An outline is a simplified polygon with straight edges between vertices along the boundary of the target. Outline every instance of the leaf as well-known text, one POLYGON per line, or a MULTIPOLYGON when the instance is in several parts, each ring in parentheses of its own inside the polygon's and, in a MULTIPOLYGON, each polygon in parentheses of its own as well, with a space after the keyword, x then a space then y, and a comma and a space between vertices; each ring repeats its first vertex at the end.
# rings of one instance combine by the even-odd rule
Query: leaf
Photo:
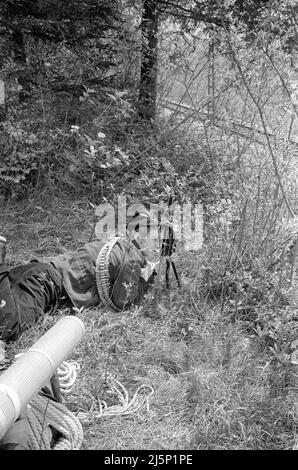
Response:
POLYGON ((108 93, 106 93, 108 97, 109 96, 113 101, 117 101, 117 97, 108 93))
POLYGON ((84 134, 84 136, 86 139, 89 145, 89 146, 93 145, 94 142, 93 139, 92 139, 86 134, 84 134))
POLYGON ((113 161, 113 165, 117 166, 121 165, 122 161, 121 163, 121 160, 115 157, 114 156, 112 163, 113 161))

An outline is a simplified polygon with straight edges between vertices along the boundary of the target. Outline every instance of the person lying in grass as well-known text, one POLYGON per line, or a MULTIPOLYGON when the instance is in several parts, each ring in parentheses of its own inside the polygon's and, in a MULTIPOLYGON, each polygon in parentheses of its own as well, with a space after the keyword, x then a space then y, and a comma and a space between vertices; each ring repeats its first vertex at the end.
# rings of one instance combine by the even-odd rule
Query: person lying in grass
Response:
POLYGON ((103 304, 117 310, 122 310, 140 301, 153 283, 156 272, 153 266, 147 261, 137 241, 122 237, 116 238, 107 243, 101 240, 97 240, 87 243, 78 250, 56 256, 46 263, 36 260, 10 268, 5 264, 6 242, 5 237, 0 237, 0 338, 4 341, 13 341, 19 338, 22 332, 34 324, 38 318, 51 309, 67 304, 78 309, 86 308, 103 304))

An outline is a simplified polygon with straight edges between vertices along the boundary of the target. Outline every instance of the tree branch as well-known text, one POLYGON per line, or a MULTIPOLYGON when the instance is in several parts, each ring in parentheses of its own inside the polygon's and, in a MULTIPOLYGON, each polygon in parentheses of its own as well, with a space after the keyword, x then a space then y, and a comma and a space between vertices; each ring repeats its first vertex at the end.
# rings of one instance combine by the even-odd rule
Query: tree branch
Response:
MULTIPOLYGON (((242 79, 243 83, 246 88, 249 95, 255 105, 260 117, 270 155, 272 160, 276 176, 287 208, 291 217, 295 217, 295 214, 289 202, 285 193, 283 185, 281 179, 276 159, 273 152, 264 117, 263 113, 258 101, 255 97, 248 84, 232 44, 229 32, 226 27, 225 23, 223 21, 223 27, 232 56, 235 63, 242 79)), ((217 4, 220 9, 219 0, 216 0, 217 4)), ((221 17, 222 17, 222 11, 220 10, 221 17)))

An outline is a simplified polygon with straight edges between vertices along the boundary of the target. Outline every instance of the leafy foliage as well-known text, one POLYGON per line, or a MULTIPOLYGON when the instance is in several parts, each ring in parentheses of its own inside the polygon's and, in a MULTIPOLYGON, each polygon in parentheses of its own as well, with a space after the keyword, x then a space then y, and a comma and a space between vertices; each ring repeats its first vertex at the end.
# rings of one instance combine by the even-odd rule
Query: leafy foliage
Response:
MULTIPOLYGON (((158 16, 157 42, 151 44, 145 32, 143 2, 72 1, 67 3, 51 0, 42 2, 5 0, 1 5, 0 72, 6 87, 5 106, 2 110, 0 128, 0 189, 7 200, 29 196, 48 202, 48 195, 80 201, 63 214, 63 218, 75 216, 80 230, 86 230, 90 207, 105 201, 113 204, 121 194, 126 194, 129 202, 161 202, 174 195, 178 202, 204 203, 204 246, 200 253, 185 252, 180 246, 177 254, 184 284, 183 294, 169 293, 169 299, 159 285, 153 302, 146 305, 145 313, 155 319, 166 318, 171 330, 169 335, 188 345, 193 355, 205 340, 208 347, 201 350, 195 366, 207 356, 220 379, 229 377, 229 367, 236 369, 233 383, 227 385, 224 405, 240 408, 218 413, 218 404, 222 399, 222 387, 213 382, 205 384, 206 373, 199 376, 202 383, 187 384, 194 403, 186 419, 193 421, 198 430, 192 445, 229 445, 223 436, 234 436, 238 445, 244 441, 243 428, 248 431, 247 446, 275 446, 275 436, 268 436, 270 425, 261 439, 258 424, 254 430, 250 428, 251 406, 256 400, 246 396, 246 384, 241 388, 246 406, 244 413, 238 386, 245 383, 246 371, 233 362, 230 351, 236 330, 240 350, 244 335, 255 340, 262 353, 264 388, 256 409, 257 416, 270 415, 276 434, 281 433, 273 418, 275 410, 267 389, 276 394, 267 374, 267 364, 277 368, 272 377, 285 381, 291 367, 290 350, 297 331, 297 305, 293 300, 295 285, 297 222, 293 215, 297 214, 297 65, 295 61, 296 7, 291 1, 175 1, 148 2, 154 17, 158 16), (158 60, 157 82, 151 81, 156 114, 154 119, 139 119, 141 70, 150 73, 156 64, 150 56, 150 47, 158 60), (209 416, 210 392, 215 414, 209 416), (168 317, 174 299, 174 313, 168 317), (205 435, 202 423, 211 431, 205 435)), ((158 361, 170 374, 185 370, 187 361, 174 364, 160 347, 159 359, 148 349, 151 362, 158 361)), ((57 232, 54 225, 47 230, 53 251, 61 250, 59 231, 65 225, 61 220, 57 232)), ((36 217, 53 217, 38 201, 36 217)), ((251 362, 250 379, 256 382, 259 377, 251 362)), ((282 391, 291 402, 291 389, 284 384, 282 391)), ((44 255, 47 239, 40 242, 40 252, 44 255)), ((285 416, 290 405, 286 401, 281 416, 285 416)), ((132 314, 132 320, 143 315, 138 311, 132 314)), ((279 404, 282 398, 279 394, 274 403, 279 404)), ((237 357, 244 360, 246 352, 237 357)))
POLYGON ((21 30, 34 37, 54 41, 69 41, 72 45, 87 38, 98 37, 100 32, 107 30, 113 26, 113 20, 117 14, 117 1, 112 2, 108 2, 104 0, 87 0, 80 2, 73 0, 66 3, 60 0, 44 0, 40 1, 32 0, 3 0, 1 7, 1 23, 4 29, 9 28, 21 30))

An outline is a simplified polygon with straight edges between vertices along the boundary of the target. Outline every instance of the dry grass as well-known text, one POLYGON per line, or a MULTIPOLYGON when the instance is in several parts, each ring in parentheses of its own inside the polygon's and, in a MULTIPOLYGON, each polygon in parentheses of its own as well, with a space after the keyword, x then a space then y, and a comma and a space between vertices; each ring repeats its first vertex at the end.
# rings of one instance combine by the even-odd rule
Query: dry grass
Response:
MULTIPOLYGON (((185 254, 178 256, 177 266, 183 274, 183 287, 180 292, 174 285, 170 291, 166 291, 163 285, 158 285, 155 290, 141 306, 119 314, 99 308, 86 310, 83 315, 86 331, 85 337, 69 359, 80 362, 80 374, 71 393, 66 402, 73 412, 96 413, 99 409, 99 400, 106 400, 109 406, 117 403, 116 397, 109 394, 104 379, 108 372, 123 384, 131 398, 142 383, 153 387, 154 393, 149 400, 149 408, 143 407, 135 413, 125 416, 95 418, 84 424, 84 449, 291 449, 294 444, 297 425, 294 410, 297 389, 289 383, 284 368, 278 366, 268 349, 261 347, 258 336, 248 336, 240 322, 232 322, 219 305, 207 303, 200 295, 200 255, 185 254)), ((88 241, 92 230, 93 215, 87 200, 58 202, 53 200, 47 203, 32 203, 29 207, 18 205, 6 211, 5 224, 1 228, 10 240, 9 260, 12 264, 38 257, 43 259, 88 241)), ((66 308, 53 315, 48 314, 22 336, 19 341, 8 347, 9 356, 29 346, 62 315, 69 312, 66 308)))

